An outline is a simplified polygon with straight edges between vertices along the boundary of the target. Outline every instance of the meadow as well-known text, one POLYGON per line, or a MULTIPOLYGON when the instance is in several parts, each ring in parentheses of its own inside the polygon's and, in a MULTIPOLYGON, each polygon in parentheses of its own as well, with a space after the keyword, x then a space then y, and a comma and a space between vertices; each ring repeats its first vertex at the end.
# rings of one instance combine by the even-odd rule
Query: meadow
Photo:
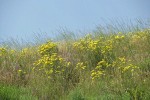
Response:
POLYGON ((77 38, 75 36, 71 37, 65 35, 63 40, 59 41, 55 41, 49 40, 43 43, 38 43, 35 45, 28 45, 22 48, 12 47, 6 44, 2 44, 0 48, 0 100, 65 100, 150 100, 150 39, 150 29, 146 28, 141 28, 133 31, 127 32, 122 31, 118 32, 107 31, 107 33, 105 33, 100 30, 82 36, 77 38))

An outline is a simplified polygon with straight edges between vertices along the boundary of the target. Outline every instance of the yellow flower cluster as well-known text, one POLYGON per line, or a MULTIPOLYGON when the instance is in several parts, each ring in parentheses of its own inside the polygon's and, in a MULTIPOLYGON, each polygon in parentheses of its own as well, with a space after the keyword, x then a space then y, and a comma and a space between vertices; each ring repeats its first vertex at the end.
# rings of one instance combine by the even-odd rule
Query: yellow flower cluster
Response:
POLYGON ((150 35, 149 32, 150 34, 150 30, 143 30, 145 31, 140 31, 131 36, 131 43, 136 44, 137 43, 138 44, 142 42, 144 42, 148 40, 150 35))
POLYGON ((92 81, 93 80, 97 78, 100 78, 102 74, 103 76, 104 74, 104 69, 107 67, 109 67, 109 65, 106 60, 102 59, 99 63, 98 61, 97 67, 96 65, 95 70, 94 68, 91 72, 92 81))
POLYGON ((126 62, 126 61, 125 57, 119 57, 119 59, 124 65, 126 62))
MULTIPOLYGON (((38 61, 34 63, 34 65, 39 66, 38 69, 40 71, 44 71, 46 75, 50 76, 50 75, 54 73, 55 74, 60 74, 66 70, 64 69, 70 65, 70 63, 65 62, 64 59, 57 55, 57 53, 53 53, 53 54, 50 55, 52 56, 46 55, 42 56, 38 61)), ((35 69, 34 67, 33 70, 35 69)))
POLYGON ((138 67, 132 64, 128 64, 130 65, 124 67, 123 70, 123 72, 125 72, 129 70, 132 72, 134 72, 137 68, 138 70, 138 67))
POLYGON ((24 55, 28 53, 29 53, 29 48, 24 48, 23 50, 22 48, 21 54, 24 55))
POLYGON ((93 81, 94 80, 101 77, 102 74, 103 76, 104 72, 101 68, 103 66, 97 65, 99 66, 95 66, 97 67, 91 71, 91 76, 93 81))
POLYGON ((58 61, 62 61, 62 58, 58 57, 56 53, 54 53, 50 56, 48 55, 44 55, 40 58, 42 59, 39 59, 37 64, 36 65, 44 64, 45 65, 51 65, 55 62, 54 61, 60 60, 58 61))
POLYGON ((10 50, 10 53, 13 54, 17 51, 14 50, 10 50))
POLYGON ((92 80, 95 80, 96 78, 100 78, 102 74, 103 76, 104 72, 104 71, 99 70, 95 71, 97 70, 92 70, 91 73, 92 80))
POLYGON ((7 53, 7 49, 5 48, 0 48, 0 56, 2 56, 6 54, 7 53))
POLYGON ((133 72, 137 69, 138 69, 140 68, 134 65, 129 63, 130 61, 131 60, 126 60, 125 57, 120 57, 115 61, 114 61, 112 65, 113 67, 117 67, 122 73, 126 73, 127 71, 132 72, 133 72))
POLYGON ((116 35, 115 38, 116 40, 120 40, 125 38, 125 36, 123 34, 122 36, 116 35))
POLYGON ((87 67, 82 63, 84 62, 81 62, 77 63, 77 64, 75 68, 78 70, 83 70, 87 67))
POLYGON ((52 42, 48 42, 40 46, 38 52, 42 55, 51 55, 53 53, 57 53, 58 49, 56 44, 52 42))
POLYGON ((73 46, 74 46, 74 48, 79 50, 80 51, 88 51, 97 52, 98 50, 99 48, 100 50, 101 45, 100 47, 101 41, 99 40, 92 40, 89 36, 88 38, 86 37, 77 42, 75 42, 73 46))
POLYGON ((113 48, 113 40, 106 40, 108 41, 104 41, 101 49, 101 53, 105 55, 107 53, 111 52, 113 48))
POLYGON ((8 53, 9 54, 14 54, 15 52, 15 50, 11 49, 7 49, 3 47, 1 47, 0 50, 0 56, 2 56, 8 53))
POLYGON ((120 40, 124 39, 125 37, 122 32, 118 32, 120 33, 117 33, 117 35, 115 35, 114 39, 119 41, 120 40))
POLYGON ((90 41, 89 44, 89 50, 90 48, 93 52, 94 51, 99 48, 101 47, 99 47, 100 41, 98 40, 94 40, 96 41, 90 41))
POLYGON ((97 40, 93 40, 92 38, 88 37, 89 38, 86 37, 84 38, 79 41, 75 42, 73 46, 75 50, 79 51, 80 52, 90 52, 94 55, 95 54, 101 54, 99 53, 105 54, 112 51, 113 47, 113 39, 107 40, 103 40, 102 41, 103 37, 101 37, 97 40))
POLYGON ((129 73, 127 74, 131 74, 136 70, 140 68, 136 66, 127 62, 130 62, 126 60, 125 57, 119 57, 119 58, 112 62, 113 63, 108 63, 108 61, 104 59, 103 59, 99 62, 98 63, 96 67, 91 71, 91 76, 93 81, 94 80, 101 77, 103 74, 104 76, 106 72, 108 71, 112 72, 111 71, 113 72, 113 68, 115 70, 119 70, 120 72, 120 73, 124 74, 129 73))
POLYGON ((99 62, 98 63, 96 67, 97 68, 103 68, 101 67, 106 68, 104 67, 109 67, 111 65, 104 59, 103 59, 99 62))
POLYGON ((66 62, 63 58, 58 55, 57 45, 55 43, 49 42, 45 44, 44 44, 38 48, 40 49, 38 50, 41 55, 42 55, 40 59, 33 64, 37 67, 33 67, 32 71, 33 70, 36 70, 41 72, 45 75, 49 77, 47 78, 51 78, 51 77, 53 73, 53 77, 56 73, 57 76, 57 74, 61 74, 65 71, 68 66, 70 66, 70 62, 66 62))

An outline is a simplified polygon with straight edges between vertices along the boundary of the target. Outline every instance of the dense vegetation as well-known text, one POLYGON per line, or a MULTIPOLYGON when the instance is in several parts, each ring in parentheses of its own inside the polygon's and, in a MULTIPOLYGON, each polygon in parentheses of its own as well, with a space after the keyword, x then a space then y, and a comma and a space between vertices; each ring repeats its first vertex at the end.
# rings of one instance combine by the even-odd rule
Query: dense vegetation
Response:
POLYGON ((105 34, 98 32, 95 34, 89 34, 81 38, 75 39, 71 39, 67 41, 61 41, 57 42, 49 41, 40 45, 29 46, 22 49, 12 48, 6 45, 1 46, 0 51, 0 99, 7 100, 47 100, 131 100, 150 100, 150 40, 150 30, 148 29, 137 30, 137 31, 122 33, 122 32, 110 34, 105 34))

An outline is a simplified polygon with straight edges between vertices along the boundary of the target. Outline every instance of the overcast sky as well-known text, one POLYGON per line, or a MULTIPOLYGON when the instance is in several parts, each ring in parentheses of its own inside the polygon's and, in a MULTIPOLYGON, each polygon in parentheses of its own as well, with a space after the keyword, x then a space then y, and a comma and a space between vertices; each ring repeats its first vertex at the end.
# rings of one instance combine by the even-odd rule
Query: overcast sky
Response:
POLYGON ((98 25, 102 23, 102 19, 119 19, 117 18, 126 19, 130 19, 132 20, 138 18, 145 19, 150 18, 150 0, 0 0, 0 39, 4 39, 10 37, 16 37, 20 38, 25 36, 31 38, 33 35, 33 33, 39 32, 54 33, 61 28, 66 28, 73 31, 82 30, 92 30, 96 28, 96 25, 98 25))

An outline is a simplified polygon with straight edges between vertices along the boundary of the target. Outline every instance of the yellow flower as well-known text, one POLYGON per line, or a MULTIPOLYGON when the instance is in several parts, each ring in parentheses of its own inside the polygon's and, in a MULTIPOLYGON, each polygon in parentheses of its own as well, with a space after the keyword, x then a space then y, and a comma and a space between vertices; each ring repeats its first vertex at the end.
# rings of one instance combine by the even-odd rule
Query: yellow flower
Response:
POLYGON ((128 70, 130 70, 128 69, 132 66, 129 65, 127 66, 123 69, 124 72, 128 70))
POLYGON ((79 62, 78 64, 77 62, 76 69, 83 70, 87 67, 82 63, 84 62, 79 62))
POLYGON ((123 57, 121 58, 120 56, 119 60, 123 63, 127 62, 126 61, 125 57, 123 57))
POLYGON ((103 76, 104 72, 100 70, 95 71, 97 70, 92 70, 91 73, 92 80, 97 79, 95 78, 100 78, 102 74, 103 76))
POLYGON ((116 35, 115 38, 116 40, 120 40, 125 38, 125 36, 124 35, 120 36, 121 35, 116 35))
POLYGON ((24 48, 21 52, 23 54, 24 54, 28 53, 29 49, 28 48, 24 48))
POLYGON ((104 60, 106 59, 103 59, 99 62, 98 63, 96 67, 96 69, 100 69, 102 66, 107 67, 111 66, 110 65, 109 63, 104 60))
POLYGON ((56 44, 52 42, 48 42, 44 44, 39 47, 38 52, 42 55, 46 55, 44 54, 48 55, 47 54, 51 55, 53 53, 57 53, 58 50, 56 49, 58 49, 56 44))
POLYGON ((18 72, 22 72, 22 70, 18 70, 18 72))
POLYGON ((115 39, 119 39, 121 38, 117 35, 116 37, 115 35, 115 39))
POLYGON ((5 48, 0 48, 0 56, 2 56, 6 54, 7 54, 7 49, 5 48))
POLYGON ((48 80, 49 79, 52 77, 48 76, 48 80))

